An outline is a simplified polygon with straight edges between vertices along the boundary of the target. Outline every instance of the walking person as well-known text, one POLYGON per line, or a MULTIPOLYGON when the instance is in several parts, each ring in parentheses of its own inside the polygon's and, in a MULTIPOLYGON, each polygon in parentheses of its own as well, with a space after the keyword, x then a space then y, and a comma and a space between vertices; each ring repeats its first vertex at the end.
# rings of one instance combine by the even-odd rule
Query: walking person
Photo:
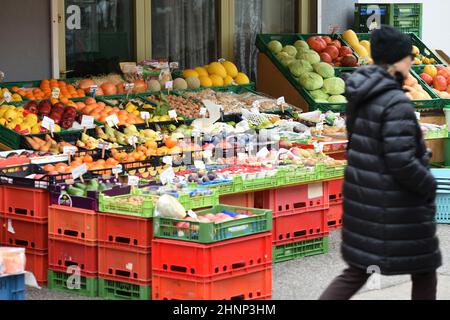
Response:
POLYGON ((402 89, 404 79, 409 75, 413 60, 411 38, 391 27, 384 26, 372 34, 371 42, 374 65, 360 67, 347 80, 346 96, 348 100, 347 127, 349 137, 348 160, 343 190, 344 196, 344 210, 341 251, 344 259, 349 266, 340 276, 336 278, 319 299, 324 300, 348 300, 362 288, 371 275, 371 270, 378 269, 382 275, 411 275, 413 284, 412 293, 412 300, 435 300, 437 288, 437 271, 442 262, 438 239, 436 235, 435 209, 435 199, 437 184, 428 167, 429 157, 413 105, 402 89))

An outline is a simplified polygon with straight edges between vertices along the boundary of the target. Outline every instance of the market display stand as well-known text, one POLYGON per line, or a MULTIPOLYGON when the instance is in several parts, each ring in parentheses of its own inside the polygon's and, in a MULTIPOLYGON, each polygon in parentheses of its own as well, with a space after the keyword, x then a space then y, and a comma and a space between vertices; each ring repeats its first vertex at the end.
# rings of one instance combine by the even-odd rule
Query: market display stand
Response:
POLYGON ((285 76, 277 67, 266 54, 258 53, 258 75, 256 85, 257 91, 265 93, 274 97, 285 97, 286 102, 300 108, 305 112, 309 112, 309 105, 296 88, 287 80, 285 76))

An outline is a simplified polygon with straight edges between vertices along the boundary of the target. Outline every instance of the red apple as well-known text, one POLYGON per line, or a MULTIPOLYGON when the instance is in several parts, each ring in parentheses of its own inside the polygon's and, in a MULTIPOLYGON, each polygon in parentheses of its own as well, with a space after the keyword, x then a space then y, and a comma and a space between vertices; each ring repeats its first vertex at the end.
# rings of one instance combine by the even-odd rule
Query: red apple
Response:
POLYGON ((434 80, 433 85, 436 90, 441 91, 446 91, 448 86, 446 78, 440 75, 437 75, 434 80))
POLYGON ((339 49, 334 46, 327 46, 327 48, 325 48, 323 52, 328 53, 330 56, 332 60, 334 60, 339 57, 339 49))
POLYGON ((331 43, 332 41, 331 37, 327 36, 323 36, 322 38, 326 43, 327 45, 331 43))
POLYGON ((357 59, 356 58, 353 54, 349 54, 349 55, 344 56, 341 62, 343 67, 356 67, 358 63, 357 59))
POLYGON ((332 63, 333 60, 329 54, 325 52, 322 52, 320 55, 321 61, 327 63, 332 63))
POLYGON ((312 36, 314 37, 310 37, 307 41, 308 45, 315 51, 319 53, 321 53, 327 46, 326 42, 320 37, 316 36, 312 36))
POLYGON ((334 40, 328 45, 332 45, 339 49, 343 46, 342 45, 340 41, 338 40, 334 40))
POLYGON ((450 73, 448 72, 446 71, 448 70, 443 69, 441 70, 439 70, 437 74, 438 75, 443 76, 445 79, 446 77, 447 83, 450 79, 450 73))
POLYGON ((426 73, 423 73, 419 76, 429 85, 433 85, 433 77, 426 73))
POLYGON ((339 55, 343 57, 349 55, 351 55, 353 53, 351 48, 347 47, 348 46, 344 46, 339 49, 339 55))

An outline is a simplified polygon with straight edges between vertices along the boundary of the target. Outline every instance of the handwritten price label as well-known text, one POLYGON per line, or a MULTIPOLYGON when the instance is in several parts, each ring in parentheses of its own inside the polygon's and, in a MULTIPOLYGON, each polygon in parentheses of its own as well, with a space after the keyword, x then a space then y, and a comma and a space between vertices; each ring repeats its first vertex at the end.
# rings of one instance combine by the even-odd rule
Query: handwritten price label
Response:
POLYGON ((52 91, 52 98, 54 99, 58 99, 60 95, 60 88, 53 88, 52 91))
POLYGON ((88 116, 85 115, 82 117, 81 126, 85 128, 87 127, 91 127, 94 126, 94 118, 92 116, 88 116))
POLYGON ((87 172, 87 168, 86 164, 84 164, 80 166, 74 169, 73 169, 72 173, 73 179, 76 179, 80 177, 86 173, 87 172))

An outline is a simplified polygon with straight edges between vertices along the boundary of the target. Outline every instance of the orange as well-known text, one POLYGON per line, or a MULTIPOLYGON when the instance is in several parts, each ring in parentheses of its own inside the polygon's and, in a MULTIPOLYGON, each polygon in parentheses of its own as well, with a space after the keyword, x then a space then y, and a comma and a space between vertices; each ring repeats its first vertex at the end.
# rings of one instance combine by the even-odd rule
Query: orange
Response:
POLYGON ((90 97, 85 100, 85 104, 88 105, 96 103, 96 100, 94 98, 90 97))
POLYGON ((88 155, 87 155, 83 157, 83 162, 86 163, 92 163, 93 161, 93 160, 92 156, 88 155))
POLYGON ((106 160, 106 165, 110 166, 114 166, 117 165, 117 160, 114 159, 114 158, 110 158, 106 160))
POLYGON ((55 166, 51 165, 52 164, 48 164, 44 166, 43 169, 48 172, 53 171, 55 171, 55 166))

